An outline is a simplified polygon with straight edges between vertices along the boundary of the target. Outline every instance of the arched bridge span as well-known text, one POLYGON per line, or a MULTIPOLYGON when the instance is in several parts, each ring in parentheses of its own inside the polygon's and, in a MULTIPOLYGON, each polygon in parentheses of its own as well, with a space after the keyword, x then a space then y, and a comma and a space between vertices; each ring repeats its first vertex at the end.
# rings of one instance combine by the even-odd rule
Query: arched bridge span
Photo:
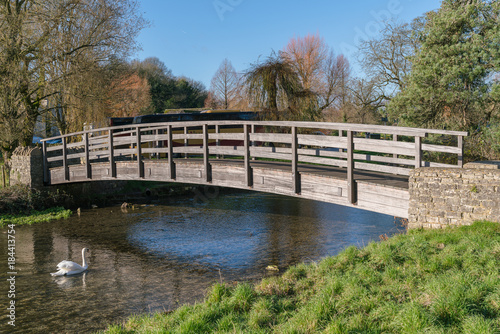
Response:
POLYGON ((183 122, 138 124, 88 130, 43 140, 44 183, 50 185, 98 180, 143 180, 203 184, 252 190, 299 197, 355 207, 376 212, 407 218, 409 205, 408 176, 411 169, 417 167, 463 167, 463 138, 468 133, 462 132, 412 128, 341 123, 300 122, 232 121, 183 122), (62 143, 49 145, 46 140, 59 138, 62 143))

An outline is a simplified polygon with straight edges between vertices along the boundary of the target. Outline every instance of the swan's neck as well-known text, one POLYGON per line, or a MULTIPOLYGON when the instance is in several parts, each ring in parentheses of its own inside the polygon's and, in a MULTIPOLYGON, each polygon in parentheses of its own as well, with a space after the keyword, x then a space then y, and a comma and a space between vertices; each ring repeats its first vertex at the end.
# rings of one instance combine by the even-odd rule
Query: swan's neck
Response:
POLYGON ((86 256, 85 251, 86 250, 82 250, 82 267, 87 268, 86 256))

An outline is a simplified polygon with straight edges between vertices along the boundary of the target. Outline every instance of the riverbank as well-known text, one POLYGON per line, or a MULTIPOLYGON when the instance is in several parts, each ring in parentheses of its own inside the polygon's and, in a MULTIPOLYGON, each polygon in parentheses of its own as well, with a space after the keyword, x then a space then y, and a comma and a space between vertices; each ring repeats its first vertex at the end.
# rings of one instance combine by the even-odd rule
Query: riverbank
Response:
POLYGON ((23 224, 31 224, 40 222, 44 222, 55 219, 68 218, 73 211, 65 209, 62 205, 67 199, 67 195, 63 193, 59 192, 52 193, 31 189, 25 186, 18 185, 0 189, 0 227, 10 224, 22 225, 23 224))
POLYGON ((500 264, 500 225, 496 223, 480 222, 473 225, 443 230, 414 230, 369 244, 364 249, 351 246, 337 256, 326 258, 318 263, 297 265, 287 270, 282 276, 266 278, 256 285, 245 283, 234 285, 219 283, 213 286, 202 303, 184 306, 172 312, 131 317, 124 325, 110 326, 106 333, 205 333, 213 332, 282 333, 308 333, 317 332, 340 333, 350 332, 389 333, 414 333, 418 332, 441 333, 494 333, 500 331, 500 278, 498 271, 500 264))

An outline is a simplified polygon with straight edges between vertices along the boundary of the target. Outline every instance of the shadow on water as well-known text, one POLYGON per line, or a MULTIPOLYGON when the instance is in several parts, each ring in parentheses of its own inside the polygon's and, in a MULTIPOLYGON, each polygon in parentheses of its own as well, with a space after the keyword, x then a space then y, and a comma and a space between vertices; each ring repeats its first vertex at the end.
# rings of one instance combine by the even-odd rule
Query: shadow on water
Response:
MULTIPOLYGON (((320 202, 256 193, 238 193, 211 197, 203 201, 184 199, 165 205, 150 206, 124 212, 118 207, 106 208, 83 211, 81 217, 75 215, 69 219, 30 226, 16 226, 16 327, 7 326, 6 308, 3 308, 4 320, 0 325, 1 332, 18 333, 85 333, 103 329, 109 324, 120 322, 133 314, 148 312, 161 312, 175 308, 182 304, 200 301, 211 284, 222 279, 226 281, 257 280, 269 274, 265 269, 268 265, 277 265, 281 270, 300 262, 317 261, 326 256, 334 255, 350 245, 363 246, 383 233, 389 235, 403 228, 395 225, 392 217, 320 202), (84 246, 91 249, 89 271, 73 277, 52 277, 49 273, 55 271, 56 264, 65 258, 81 263, 81 250, 84 246)), ((3 251, 0 255, 1 271, 7 273, 7 239, 5 230, 1 230, 0 245, 3 251)), ((2 305, 7 305, 8 282, 2 278, 0 286, 2 305)))

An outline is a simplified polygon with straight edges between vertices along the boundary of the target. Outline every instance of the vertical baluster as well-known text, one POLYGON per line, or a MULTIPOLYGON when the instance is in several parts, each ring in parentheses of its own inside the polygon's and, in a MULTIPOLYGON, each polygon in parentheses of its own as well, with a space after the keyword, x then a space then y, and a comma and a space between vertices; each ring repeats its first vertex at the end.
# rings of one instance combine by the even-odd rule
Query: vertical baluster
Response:
POLYGON ((353 133, 350 129, 347 132, 347 179, 348 195, 348 199, 349 203, 354 204, 357 202, 357 191, 356 182, 354 179, 354 146, 353 133))
POLYGON ((168 147, 168 160, 170 179, 175 180, 176 176, 175 169, 175 164, 173 158, 173 140, 172 129, 172 125, 168 125, 168 139, 167 143, 168 147))
POLYGON ((297 129, 294 125, 291 129, 292 135, 292 170, 293 186, 293 190, 295 194, 300 194, 301 190, 301 184, 300 175, 298 169, 298 144, 297 129))
POLYGON ((63 163, 64 179, 65 181, 69 181, 69 170, 67 160, 67 139, 66 137, 62 137, 62 141, 63 149, 62 147, 63 163))
POLYGON ((244 157, 245 173, 247 186, 252 187, 253 185, 253 173, 252 168, 250 165, 250 141, 249 130, 249 126, 245 124, 244 126, 243 124, 244 130, 244 151, 245 149, 244 157))
MULTIPOLYGON (((398 136, 399 135, 395 134, 393 136, 393 141, 396 142, 398 141, 398 136)), ((398 154, 396 152, 394 155, 393 153, 393 158, 397 159, 398 158, 398 154)))
POLYGON ((144 171, 142 159, 141 133, 141 129, 142 128, 138 127, 136 129, 137 138, 136 136, 137 142, 136 140, 137 152, 137 159, 138 177, 140 178, 144 178, 144 171))
POLYGON ((205 179, 206 182, 210 182, 212 181, 211 168, 209 161, 209 156, 208 135, 208 125, 204 123, 203 128, 203 159, 204 163, 205 179))
POLYGON ((464 160, 464 149, 463 140, 463 136, 458 136, 457 141, 458 139, 458 147, 460 151, 459 155, 458 156, 458 166, 459 168, 463 168, 464 160))
MULTIPOLYGON (((187 138, 188 132, 188 128, 186 127, 184 127, 184 146, 187 147, 189 146, 189 140, 187 138)), ((188 153, 185 153, 184 156, 185 159, 189 158, 188 157, 188 153)))
MULTIPOLYGON (((220 134, 220 126, 221 125, 217 124, 215 126, 215 131, 217 135, 220 134)), ((217 136, 216 143, 217 148, 221 147, 220 146, 220 140, 217 136)), ((216 157, 218 159, 222 158, 221 157, 221 155, 217 154, 216 157)), ((223 156, 222 157, 223 159, 223 156)))
POLYGON ((113 134, 113 130, 109 129, 108 132, 109 158, 110 177, 115 178, 116 176, 116 166, 114 156, 114 149, 113 134))
POLYGON ((91 179, 91 167, 89 159, 89 143, 88 132, 85 132, 84 135, 84 150, 85 158, 84 156, 85 162, 86 178, 89 179, 91 179))
POLYGON ((417 136, 415 138, 415 168, 419 168, 422 167, 422 142, 421 137, 417 136))
MULTIPOLYGON (((44 140, 42 143, 42 145, 43 163, 44 183, 46 185, 50 184, 49 183, 49 173, 47 155, 47 144, 44 140)), ((5 175, 3 175, 4 177, 4 188, 5 186, 5 175)))

